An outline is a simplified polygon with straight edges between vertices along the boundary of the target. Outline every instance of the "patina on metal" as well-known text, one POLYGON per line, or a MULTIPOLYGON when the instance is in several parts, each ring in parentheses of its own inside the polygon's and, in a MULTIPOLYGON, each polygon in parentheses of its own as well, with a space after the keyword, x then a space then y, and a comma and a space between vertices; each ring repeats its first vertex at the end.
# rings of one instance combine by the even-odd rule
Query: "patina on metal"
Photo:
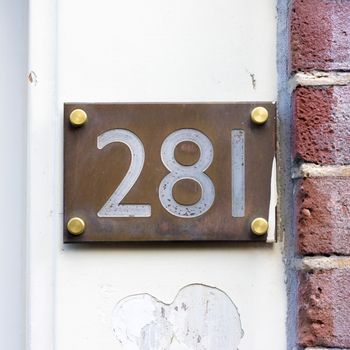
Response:
POLYGON ((113 104, 73 103, 64 105, 64 242, 173 241, 266 241, 266 233, 254 234, 251 224, 257 218, 270 218, 271 185, 272 167, 275 154, 275 104, 263 102, 259 103, 138 104, 113 104), (68 222, 73 218, 80 218, 84 224, 84 229, 78 234, 70 234, 68 222), (71 113, 76 110, 88 116, 88 121, 78 128, 71 120, 71 113), (251 114, 258 106, 269 117, 262 123, 255 123, 251 114), (119 189, 119 185, 126 194, 124 198, 119 189), (118 195, 112 196, 118 187, 118 195), (120 206, 115 205, 121 197, 120 206))

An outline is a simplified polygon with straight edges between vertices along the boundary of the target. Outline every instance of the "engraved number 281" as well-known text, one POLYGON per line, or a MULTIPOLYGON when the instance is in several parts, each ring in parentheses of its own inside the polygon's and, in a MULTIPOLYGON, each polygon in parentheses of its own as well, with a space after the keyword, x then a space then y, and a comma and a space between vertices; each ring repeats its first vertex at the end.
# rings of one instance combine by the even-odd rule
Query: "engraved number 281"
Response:
MULTIPOLYGON (((159 188, 159 198, 162 205, 168 212, 175 216, 185 218, 191 218, 200 216, 209 210, 213 204, 215 197, 215 188, 213 182, 204 172, 211 164, 214 156, 213 147, 209 138, 199 131, 194 129, 181 129, 170 134, 164 141, 161 148, 161 158, 163 163, 170 173, 162 179, 159 188), (189 179, 197 182, 201 188, 201 197, 199 201, 192 205, 184 205, 177 203, 173 196, 173 187, 179 180, 189 179), (200 155, 198 160, 195 164, 188 166, 184 166, 176 161, 174 152, 177 145, 185 141, 189 141, 194 143, 200 148, 200 155)), ((97 148, 102 149, 109 144, 115 142, 121 142, 127 145, 131 153, 131 163, 128 172, 120 184, 107 201, 98 212, 98 217, 147 217, 151 216, 151 206, 148 204, 119 204, 131 189, 136 182, 142 170, 144 164, 145 154, 144 148, 142 142, 135 134, 128 130, 122 129, 114 129, 105 132, 97 137, 97 148)))

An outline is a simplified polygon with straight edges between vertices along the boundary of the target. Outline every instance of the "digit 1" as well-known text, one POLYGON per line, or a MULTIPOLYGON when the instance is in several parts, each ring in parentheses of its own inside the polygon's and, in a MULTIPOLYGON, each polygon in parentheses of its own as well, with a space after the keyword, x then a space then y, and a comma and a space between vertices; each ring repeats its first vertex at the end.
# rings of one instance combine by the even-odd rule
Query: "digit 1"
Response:
POLYGON ((232 174, 231 172, 232 180, 232 217, 245 217, 245 132, 242 130, 232 130, 231 137, 231 144, 232 148, 231 153, 231 158, 232 174))

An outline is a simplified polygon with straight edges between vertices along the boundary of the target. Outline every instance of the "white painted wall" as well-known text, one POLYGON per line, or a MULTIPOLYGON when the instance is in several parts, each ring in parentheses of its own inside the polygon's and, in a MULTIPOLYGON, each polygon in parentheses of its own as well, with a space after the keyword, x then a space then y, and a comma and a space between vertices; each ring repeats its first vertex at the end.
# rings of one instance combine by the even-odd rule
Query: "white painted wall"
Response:
POLYGON ((180 288, 192 283, 202 283, 224 290, 237 306, 240 313, 244 336, 240 344, 240 350, 278 350, 286 348, 285 332, 286 300, 284 285, 281 243, 273 245, 216 244, 200 245, 195 244, 84 246, 62 245, 62 115, 64 102, 113 102, 236 101, 275 100, 277 95, 276 86, 276 19, 275 0, 148 0, 102 0, 98 1, 60 0, 49 2, 42 0, 31 0, 30 68, 38 74, 38 84, 30 89, 29 151, 31 158, 29 169, 30 242, 29 255, 29 317, 30 335, 28 343, 30 350, 122 349, 114 338, 111 322, 112 310, 120 299, 135 293, 149 293, 168 304, 172 302, 180 288), (253 73, 256 85, 251 82, 253 73))
POLYGON ((26 80, 27 58, 27 6, 25 0, 0 0, 0 141, 0 205, 1 231, 0 254, 0 347, 4 349, 19 350, 24 348, 25 310, 24 256, 25 246, 25 205, 26 115, 26 80))

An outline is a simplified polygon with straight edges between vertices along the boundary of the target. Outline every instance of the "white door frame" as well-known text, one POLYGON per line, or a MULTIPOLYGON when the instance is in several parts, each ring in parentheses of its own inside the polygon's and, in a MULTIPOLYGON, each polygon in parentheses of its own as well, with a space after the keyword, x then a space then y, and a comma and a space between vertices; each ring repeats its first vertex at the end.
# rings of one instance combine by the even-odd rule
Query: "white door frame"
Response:
POLYGON ((28 159, 27 180, 27 206, 28 210, 27 235, 27 350, 53 350, 55 342, 54 325, 55 305, 54 301, 55 261, 56 240, 54 227, 57 213, 54 207, 53 189, 55 189, 55 141, 57 101, 56 96, 56 20, 57 13, 55 0, 31 0, 29 10, 29 69, 32 75, 32 82, 29 86, 28 127, 28 142, 27 155, 28 159))

